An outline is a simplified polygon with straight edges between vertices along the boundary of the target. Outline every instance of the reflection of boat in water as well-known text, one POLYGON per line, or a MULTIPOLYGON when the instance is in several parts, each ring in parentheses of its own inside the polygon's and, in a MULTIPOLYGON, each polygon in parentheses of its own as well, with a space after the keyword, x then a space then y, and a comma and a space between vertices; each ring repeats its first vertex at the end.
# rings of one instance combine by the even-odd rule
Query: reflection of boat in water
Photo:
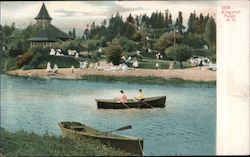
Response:
POLYGON ((98 110, 99 108, 106 109, 119 109, 136 108, 148 108, 161 107, 165 107, 166 97, 167 96, 157 96, 159 97, 155 97, 145 98, 144 100, 136 101, 138 100, 128 99, 128 102, 124 103, 122 103, 116 100, 112 99, 96 99, 98 110))
MULTIPOLYGON (((98 140, 102 143, 108 145, 117 149, 125 150, 125 151, 138 155, 143 155, 143 139, 133 138, 135 137, 122 136, 114 134, 110 132, 106 132, 95 129, 87 126, 78 122, 61 122, 60 121, 59 126, 64 136, 66 136, 72 138, 78 138, 82 139, 87 138, 91 139, 98 140)), ((122 128, 115 130, 116 131, 122 130, 122 128)))

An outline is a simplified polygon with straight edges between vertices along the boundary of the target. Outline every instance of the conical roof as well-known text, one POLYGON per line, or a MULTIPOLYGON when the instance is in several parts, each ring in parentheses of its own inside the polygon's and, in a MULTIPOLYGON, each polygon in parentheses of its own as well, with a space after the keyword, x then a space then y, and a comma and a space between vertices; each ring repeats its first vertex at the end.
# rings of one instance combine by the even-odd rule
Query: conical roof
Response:
POLYGON ((38 15, 34 18, 37 20, 38 19, 43 19, 52 20, 52 19, 49 15, 44 3, 43 4, 38 15))

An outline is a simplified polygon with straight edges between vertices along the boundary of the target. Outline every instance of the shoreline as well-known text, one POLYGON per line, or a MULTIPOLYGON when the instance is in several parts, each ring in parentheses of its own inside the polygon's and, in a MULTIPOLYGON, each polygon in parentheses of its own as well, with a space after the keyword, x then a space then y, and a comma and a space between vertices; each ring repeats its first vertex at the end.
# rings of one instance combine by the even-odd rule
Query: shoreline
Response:
POLYGON ((139 82, 154 83, 175 82, 179 83, 181 82, 204 83, 216 82, 216 71, 212 71, 207 69, 202 70, 196 66, 195 68, 179 69, 175 69, 171 70, 167 69, 139 69, 124 71, 113 71, 97 70, 93 68, 82 69, 76 68, 72 74, 71 68, 59 68, 58 73, 48 72, 44 69, 21 70, 17 70, 7 71, 6 74, 14 76, 34 77, 43 78, 67 79, 80 80, 91 80, 100 81, 104 80, 109 81, 114 81, 139 82))

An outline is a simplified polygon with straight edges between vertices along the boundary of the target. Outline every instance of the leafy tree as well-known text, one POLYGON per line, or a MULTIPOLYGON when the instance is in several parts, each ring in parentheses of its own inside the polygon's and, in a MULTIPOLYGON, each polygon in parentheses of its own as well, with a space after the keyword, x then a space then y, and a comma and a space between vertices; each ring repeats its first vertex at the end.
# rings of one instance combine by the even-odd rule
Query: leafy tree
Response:
POLYGON ((183 65, 182 67, 182 62, 185 61, 191 57, 193 53, 193 49, 190 47, 183 44, 180 45, 176 44, 166 49, 165 51, 167 58, 171 58, 172 59, 180 62, 180 66, 182 69, 183 65))
POLYGON ((121 36, 123 37, 117 38, 119 39, 114 39, 113 42, 115 42, 119 44, 123 49, 124 51, 129 52, 135 51, 139 49, 138 45, 133 41, 128 39, 128 38, 121 36))
POLYGON ((24 52, 23 45, 22 47, 23 43, 20 41, 18 42, 16 47, 11 47, 9 53, 10 57, 15 57, 22 54, 24 52))
POLYGON ((189 46, 194 48, 199 49, 203 48, 203 47, 206 43, 207 42, 203 39, 202 35, 196 34, 198 33, 188 32, 190 33, 186 33, 184 37, 184 44, 189 45, 189 46))
POLYGON ((115 43, 112 42, 105 50, 105 53, 107 58, 107 62, 111 62, 115 65, 119 65, 121 61, 121 57, 123 52, 122 48, 119 44, 115 43))
POLYGON ((154 47, 156 50, 163 51, 168 47, 174 45, 174 41, 176 43, 181 43, 183 36, 178 33, 172 32, 168 32, 166 33, 165 33, 158 39, 154 45, 154 47))
POLYGON ((144 39, 142 38, 145 38, 145 36, 143 32, 141 32, 137 31, 133 36, 133 38, 132 39, 136 42, 140 42, 144 39))
POLYGON ((209 44, 209 48, 213 48, 215 46, 216 42, 216 28, 215 19, 214 21, 213 17, 210 17, 206 25, 204 36, 204 38, 207 42, 209 44))

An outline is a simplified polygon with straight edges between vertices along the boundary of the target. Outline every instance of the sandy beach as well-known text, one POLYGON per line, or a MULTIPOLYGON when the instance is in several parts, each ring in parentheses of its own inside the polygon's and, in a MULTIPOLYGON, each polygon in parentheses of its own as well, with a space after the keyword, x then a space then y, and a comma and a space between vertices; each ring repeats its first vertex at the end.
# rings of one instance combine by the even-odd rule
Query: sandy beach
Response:
POLYGON ((176 78, 185 80, 196 81, 216 81, 216 71, 212 71, 207 69, 202 70, 197 67, 193 67, 195 68, 179 69, 175 69, 171 70, 167 69, 138 69, 125 71, 119 70, 121 71, 111 71, 99 70, 92 68, 81 69, 75 68, 73 74, 71 69, 69 68, 59 68, 58 73, 48 72, 44 69, 22 70, 18 70, 8 71, 7 73, 11 75, 20 76, 28 76, 45 77, 49 77, 67 79, 80 79, 85 76, 89 76, 93 75, 98 76, 108 76, 121 77, 125 76, 136 77, 158 77, 166 80, 176 78))

